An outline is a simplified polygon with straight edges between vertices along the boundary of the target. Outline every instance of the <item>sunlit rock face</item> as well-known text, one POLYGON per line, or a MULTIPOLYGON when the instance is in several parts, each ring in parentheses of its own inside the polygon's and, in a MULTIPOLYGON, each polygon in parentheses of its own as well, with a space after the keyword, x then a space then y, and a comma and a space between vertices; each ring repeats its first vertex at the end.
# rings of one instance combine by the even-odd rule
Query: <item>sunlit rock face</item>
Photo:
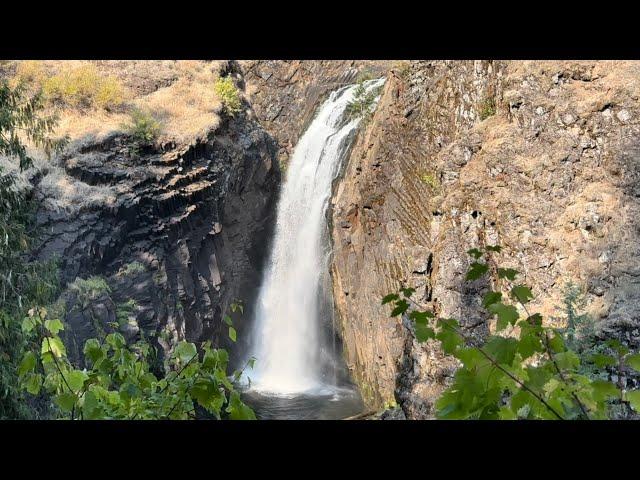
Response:
POLYGON ((399 401, 408 418, 427 418, 433 415, 433 403, 455 370, 456 365, 431 344, 417 345, 409 328, 398 318, 389 318, 389 308, 380 305, 380 298, 403 284, 415 287, 420 301, 431 306, 440 316, 457 318, 480 338, 492 324, 479 306, 479 294, 486 286, 463 281, 469 262, 467 250, 482 243, 502 245, 504 265, 519 269, 537 297, 533 308, 560 325, 564 284, 571 281, 586 292, 586 310, 594 316, 602 336, 618 336, 636 348, 640 342, 639 180, 640 148, 637 140, 640 127, 640 62, 542 62, 426 61, 405 63, 391 72, 373 122, 360 134, 333 200, 333 260, 334 298, 343 324, 346 360, 368 404, 380 406, 388 401, 399 401))

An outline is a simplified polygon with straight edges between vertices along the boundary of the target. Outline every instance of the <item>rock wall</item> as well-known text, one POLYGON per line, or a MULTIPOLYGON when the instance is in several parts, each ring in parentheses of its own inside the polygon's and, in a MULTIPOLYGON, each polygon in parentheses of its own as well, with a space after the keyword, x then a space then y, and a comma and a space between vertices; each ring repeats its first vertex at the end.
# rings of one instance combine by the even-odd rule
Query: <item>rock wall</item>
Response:
POLYGON ((519 269, 537 297, 534 307, 545 315, 557 315, 564 285, 571 280, 586 291, 587 311, 593 315, 602 334, 618 336, 636 348, 640 342, 640 284, 638 198, 640 62, 553 62, 413 61, 391 71, 374 119, 359 137, 334 198, 333 219, 334 255, 333 263, 334 295, 342 321, 346 360, 370 406, 398 400, 408 418, 427 418, 433 415, 432 404, 457 366, 432 344, 416 344, 409 325, 389 316, 388 307, 380 305, 380 299, 403 284, 417 288, 421 301, 431 306, 440 316, 457 318, 476 335, 484 335, 491 323, 478 304, 483 285, 463 281, 469 261, 466 250, 483 243, 503 245, 502 263, 519 269))
MULTIPOLYGON (((131 340, 142 334, 156 339, 166 352, 176 340, 202 341, 211 339, 215 344, 230 346, 222 316, 228 313, 230 303, 239 298, 250 305, 256 292, 273 225, 280 173, 276 165, 277 143, 255 122, 242 115, 234 119, 225 118, 220 126, 206 138, 188 145, 171 144, 144 152, 138 157, 129 155, 126 135, 113 135, 99 143, 90 142, 80 146, 60 160, 65 172, 52 179, 46 171, 34 190, 41 206, 37 216, 42 240, 35 253, 39 259, 59 256, 63 284, 94 275, 105 276, 111 289, 108 295, 96 295, 90 305, 84 306, 72 292, 64 295, 70 332, 66 342, 78 357, 86 337, 96 335, 98 328, 107 331, 118 328, 131 340), (59 189, 83 192, 83 198, 61 205, 59 189), (118 311, 130 300, 134 301, 123 325, 115 325, 118 311)), ((249 308, 242 317, 235 316, 240 346, 244 336, 244 326, 251 313, 249 308)))
POLYGON ((308 125, 320 104, 333 91, 345 85, 354 83, 361 72, 366 72, 374 76, 384 76, 389 62, 381 61, 335 61, 311 60, 277 61, 261 60, 240 62, 246 84, 246 91, 260 124, 278 141, 280 164, 286 166, 289 157, 298 140, 308 125))

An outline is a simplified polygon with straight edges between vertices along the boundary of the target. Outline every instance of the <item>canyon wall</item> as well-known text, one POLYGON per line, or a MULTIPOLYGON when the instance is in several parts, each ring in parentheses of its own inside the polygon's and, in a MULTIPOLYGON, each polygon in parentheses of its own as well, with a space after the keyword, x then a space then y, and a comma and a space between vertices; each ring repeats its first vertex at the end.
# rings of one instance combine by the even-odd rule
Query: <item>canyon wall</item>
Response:
POLYGON ((390 308, 381 305, 381 297, 403 285, 416 287, 418 300, 442 316, 457 318, 472 335, 483 336, 492 323, 479 304, 484 283, 463 281, 469 262, 466 250, 482 244, 502 244, 501 264, 519 269, 537 297, 532 307, 554 324, 562 326, 561 304, 566 283, 576 283, 585 293, 586 311, 591 314, 601 335, 619 337, 636 349, 640 343, 640 251, 639 198, 640 62, 415 61, 391 69, 384 93, 372 122, 361 131, 333 200, 333 260, 334 296, 341 319, 347 364, 371 407, 397 401, 408 418, 432 418, 433 404, 457 366, 432 343, 417 344, 409 325, 398 318, 389 318, 390 308))
MULTIPOLYGON (((275 221, 275 207, 281 178, 277 162, 277 143, 255 120, 249 106, 245 103, 247 110, 232 118, 218 110, 219 119, 212 113, 212 124, 201 136, 184 141, 170 140, 147 147, 137 154, 132 154, 127 132, 117 131, 98 137, 90 135, 73 141, 67 151, 54 162, 37 169, 31 178, 33 194, 39 206, 37 217, 39 239, 33 254, 39 259, 59 258, 61 286, 66 289, 58 306, 65 306, 67 326, 65 341, 73 359, 80 360, 84 340, 104 332, 120 330, 130 342, 144 336, 167 352, 180 339, 196 342, 208 341, 242 352, 252 303, 261 279, 261 273, 275 221), (105 291, 98 286, 88 292, 74 287, 76 278, 85 279, 94 275, 104 278, 111 291, 105 291), (238 332, 238 345, 229 340, 223 317, 226 313, 232 315, 238 332), (244 316, 230 311, 229 305, 238 299, 245 302, 244 316)), ((243 80, 232 62, 221 67, 232 74, 240 86, 243 80)))

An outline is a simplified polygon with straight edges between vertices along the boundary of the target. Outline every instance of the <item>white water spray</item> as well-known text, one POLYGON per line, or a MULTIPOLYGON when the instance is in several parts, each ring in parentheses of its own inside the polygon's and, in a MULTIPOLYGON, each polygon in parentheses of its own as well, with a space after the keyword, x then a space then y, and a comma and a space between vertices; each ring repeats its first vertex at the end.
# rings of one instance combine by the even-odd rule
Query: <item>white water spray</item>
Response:
MULTIPOLYGON (((331 193, 332 183, 339 171, 342 158, 348 146, 349 135, 357 127, 359 119, 344 122, 344 112, 353 97, 356 85, 335 90, 321 107, 307 130, 300 139, 291 158, 278 205, 276 229, 268 266, 259 291, 252 337, 253 345, 251 354, 257 359, 254 370, 246 373, 251 379, 252 389, 277 395, 287 395, 313 391, 327 386, 322 376, 320 329, 323 292, 323 279, 328 273, 329 247, 326 243, 326 212, 331 193)), ((367 91, 380 87, 385 79, 366 81, 367 91)))

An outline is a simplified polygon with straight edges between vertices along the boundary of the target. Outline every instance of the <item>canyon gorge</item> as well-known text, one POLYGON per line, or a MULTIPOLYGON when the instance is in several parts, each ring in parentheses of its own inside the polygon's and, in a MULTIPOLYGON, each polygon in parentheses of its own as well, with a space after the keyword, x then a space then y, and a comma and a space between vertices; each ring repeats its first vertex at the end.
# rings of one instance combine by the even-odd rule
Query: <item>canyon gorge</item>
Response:
MULTIPOLYGON (((434 419, 434 405, 460 365, 435 342, 417 342, 413 324, 404 316, 391 317, 381 298, 405 286, 416 290, 416 298, 442 318, 456 318, 472 338, 481 339, 493 330, 492 315, 482 309, 483 283, 464 280, 471 261, 467 250, 484 245, 500 245, 504 265, 520 270, 535 296, 531 306, 553 325, 562 326, 565 286, 576 285, 584 295, 582 308, 595 322, 596 334, 603 339, 617 339, 634 351, 640 347, 640 61, 411 60, 407 61, 339 60, 246 60, 203 62, 137 61, 93 61, 98 71, 120 78, 134 100, 162 112, 166 130, 155 142, 133 153, 117 109, 91 124, 78 120, 90 114, 61 115, 60 128, 71 140, 61 153, 22 172, 5 158, 3 168, 20 176, 19 186, 36 202, 37 237, 28 257, 38 261, 58 258, 61 291, 57 304, 64 308, 64 341, 70 358, 82 366, 84 340, 118 330, 128 342, 144 337, 166 357, 180 340, 228 348, 234 366, 255 355, 257 379, 269 393, 277 390, 303 392, 333 375, 332 384, 350 391, 347 410, 327 411, 313 403, 301 418, 341 418, 371 411, 388 418, 434 419), (240 94, 241 108, 232 116, 207 96, 187 97, 207 75, 230 78, 240 94), (345 119, 347 104, 361 79, 376 96, 370 115, 360 121, 345 119), (109 288, 92 292, 88 301, 74 285, 93 276, 103 278, 109 288), (238 338, 228 338, 227 316, 238 338), (185 111, 195 119, 183 126, 185 111)), ((0 76, 16 76, 17 64, 0 65, 0 76)), ((638 386, 640 376, 629 374, 626 385, 638 386)), ((284 411, 262 418, 290 418, 284 411)), ((53 71, 60 66, 51 61, 43 67, 53 71)))

